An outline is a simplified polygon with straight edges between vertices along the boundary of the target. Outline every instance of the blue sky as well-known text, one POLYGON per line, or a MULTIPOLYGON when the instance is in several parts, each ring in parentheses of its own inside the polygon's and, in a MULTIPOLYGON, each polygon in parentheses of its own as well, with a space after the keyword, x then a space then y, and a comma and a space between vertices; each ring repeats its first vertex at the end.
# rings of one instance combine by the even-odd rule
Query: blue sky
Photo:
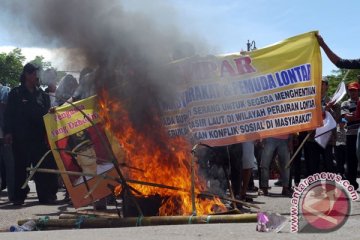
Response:
MULTIPOLYGON (((205 0, 189 1, 173 0, 178 6, 180 12, 184 12, 185 16, 182 21, 195 25, 208 40, 221 47, 221 51, 226 52, 233 52, 241 49, 246 49, 246 44, 247 40, 255 40, 257 48, 264 47, 295 35, 314 30, 318 30, 325 40, 331 49, 341 57, 346 58, 360 58, 359 44, 360 30, 358 26, 359 19, 360 1, 305 0, 299 1, 273 0, 259 0, 237 1, 227 0, 219 1, 205 0)), ((336 68, 327 58, 323 53, 323 74, 328 75, 336 68)))
MULTIPOLYGON (((255 40, 257 48, 264 47, 292 36, 311 31, 318 30, 333 51, 343 58, 360 58, 359 44, 360 32, 358 28, 360 1, 305 0, 299 1, 277 0, 224 0, 220 1, 210 0, 158 0, 148 1, 149 5, 144 6, 143 1, 127 0, 123 2, 126 9, 149 12, 158 10, 158 4, 166 5, 173 7, 173 11, 158 12, 159 19, 176 18, 181 29, 190 34, 194 32, 214 47, 217 54, 235 52, 246 49, 247 40, 255 40)), ((21 42, 10 38, 11 31, 0 23, 0 51, 2 50, 1 46, 15 46, 22 47, 21 42)), ((336 68, 323 53, 323 75, 327 75, 336 68)), ((47 58, 52 57, 44 52, 47 58)))

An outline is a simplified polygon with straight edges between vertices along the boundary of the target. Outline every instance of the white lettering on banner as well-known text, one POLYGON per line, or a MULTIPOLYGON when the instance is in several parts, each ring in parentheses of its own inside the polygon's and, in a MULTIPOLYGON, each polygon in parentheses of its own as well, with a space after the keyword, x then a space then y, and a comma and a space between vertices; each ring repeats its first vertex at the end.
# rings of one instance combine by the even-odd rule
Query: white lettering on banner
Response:
POLYGON ((248 99, 247 101, 247 105, 250 107, 254 106, 263 105, 274 101, 273 97, 270 95, 264 95, 266 96, 261 96, 256 98, 248 99))
POLYGON ((214 104, 216 105, 211 105, 203 106, 193 107, 192 110, 192 114, 194 115, 198 115, 212 113, 221 112, 221 108, 219 104, 214 104))
POLYGON ((238 127, 234 126, 232 127, 222 128, 208 131, 210 140, 211 139, 219 139, 231 136, 238 135, 239 133, 238 127))
POLYGON ((239 122, 245 120, 253 119, 258 118, 260 118, 266 116, 266 112, 265 109, 254 109, 256 110, 252 110, 244 112, 235 113, 236 119, 239 122))
POLYGON ((168 133, 170 137, 180 136, 184 136, 184 135, 188 134, 188 129, 186 128, 179 128, 177 129, 172 129, 168 130, 168 133))
POLYGON ((205 131, 195 131, 194 136, 197 140, 214 139, 220 139, 237 135, 241 135, 255 133, 259 133, 268 130, 280 128, 287 126, 298 125, 309 123, 311 119, 312 115, 310 112, 305 114, 301 114, 292 116, 287 116, 279 118, 274 119, 270 119, 263 121, 250 122, 236 126, 231 126, 223 128, 213 129, 205 131))
POLYGON ((205 127, 207 126, 206 121, 206 119, 195 119, 189 122, 189 126, 191 129, 196 128, 200 128, 205 127))
POLYGON ((195 139, 199 140, 203 140, 208 139, 208 133, 205 131, 198 131, 200 132, 196 132, 194 133, 195 139))
POLYGON ((312 115, 311 113, 307 113, 307 114, 291 116, 279 118, 274 119, 275 127, 277 128, 281 127, 297 125, 307 123, 310 121, 312 115))
POLYGON ((315 95, 316 91, 316 89, 313 85, 312 87, 301 88, 297 88, 279 92, 274 94, 276 100, 283 100, 291 98, 303 97, 313 95, 315 95))
POLYGON ((225 103, 221 104, 222 110, 223 111, 225 111, 238 110, 246 107, 245 100, 241 100, 237 101, 228 103, 225 103))
POLYGON ((301 101, 286 103, 284 103, 277 105, 270 106, 266 108, 267 110, 267 115, 275 115, 284 113, 295 112, 310 109, 314 109, 315 107, 315 101, 314 99, 310 99, 310 100, 301 101))
POLYGON ((174 96, 173 102, 169 101, 160 104, 164 114, 162 121, 167 128, 169 136, 178 136, 190 134, 197 140, 219 140, 237 136, 241 137, 251 134, 269 132, 267 137, 272 130, 310 123, 315 110, 318 106, 315 98, 317 91, 312 74, 312 65, 307 63, 270 73, 259 74, 249 58, 227 60, 218 60, 222 58, 213 58, 214 61, 192 62, 188 64, 184 61, 177 69, 183 77, 182 83, 180 78, 175 79, 180 89, 174 96))
POLYGON ((190 104, 197 102, 202 102, 212 100, 221 100, 225 98, 251 95, 257 93, 271 90, 296 84, 303 82, 307 82, 311 80, 311 64, 304 64, 296 67, 271 74, 264 75, 246 79, 237 79, 229 81, 223 81, 199 85, 195 85, 188 87, 176 97, 173 103, 163 103, 161 108, 165 111, 169 111, 187 107, 190 104))
POLYGON ((304 111, 311 109, 315 109, 315 102, 313 98, 308 100, 285 103, 271 105, 264 108, 252 109, 245 111, 235 112, 226 114, 216 115, 212 115, 206 118, 205 117, 200 119, 195 118, 189 122, 189 126, 191 130, 197 129, 201 129, 205 128, 209 126, 220 126, 226 124, 241 123, 250 120, 259 120, 271 116, 280 114, 304 111))
POLYGON ((245 133, 252 133, 264 130, 266 129, 264 123, 264 122, 260 121, 262 122, 252 122, 247 124, 241 125, 240 126, 240 133, 244 134, 245 133))

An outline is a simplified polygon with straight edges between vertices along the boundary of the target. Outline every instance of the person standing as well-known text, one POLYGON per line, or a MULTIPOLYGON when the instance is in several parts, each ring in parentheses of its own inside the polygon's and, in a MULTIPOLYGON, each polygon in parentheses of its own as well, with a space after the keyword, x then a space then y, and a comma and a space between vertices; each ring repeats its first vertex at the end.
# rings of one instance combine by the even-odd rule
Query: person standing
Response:
POLYGON ((340 174, 343 178, 345 175, 345 161, 347 157, 346 144, 346 136, 347 128, 346 123, 348 122, 343 117, 337 125, 337 132, 336 139, 335 154, 337 170, 337 174, 340 174))
MULTIPOLYGON (((29 191, 28 185, 25 189, 21 188, 25 181, 28 175, 26 169, 32 165, 35 166, 37 163, 49 149, 46 137, 46 132, 43 117, 47 113, 50 108, 50 98, 42 89, 38 87, 38 72, 39 68, 28 62, 24 67, 20 78, 21 84, 10 91, 7 105, 4 116, 5 123, 4 130, 4 143, 12 145, 14 160, 14 181, 15 189, 13 201, 13 205, 23 205, 29 191)), ((34 178, 38 199, 41 204, 54 204, 56 200, 57 187, 57 177, 55 174, 43 173, 35 173, 34 178)), ((40 166, 42 168, 49 168, 56 169, 55 161, 50 156, 50 159, 45 159, 40 166)))
POLYGON ((6 86, 5 86, 0 83, 0 182, 1 190, 5 189, 7 187, 6 176, 6 165, 4 157, 4 135, 3 131, 4 123, 4 112, 7 101, 8 94, 10 90, 10 88, 6 86))
POLYGON ((79 84, 78 85, 76 78, 72 76, 74 75, 68 74, 61 79, 61 80, 58 87, 55 92, 56 104, 56 106, 60 106, 63 105, 66 101, 72 97, 79 84))
POLYGON ((242 179, 241 180, 241 184, 240 199, 244 201, 251 202, 252 202, 252 198, 247 197, 246 193, 247 193, 248 188, 252 173, 252 171, 255 166, 255 162, 256 160, 254 150, 254 141, 248 141, 242 143, 242 147, 241 170, 242 179))
MULTIPOLYGON (((354 114, 356 107, 358 99, 358 93, 359 85, 358 81, 348 84, 350 99, 343 103, 341 109, 342 116, 348 121, 348 131, 346 136, 347 146, 347 150, 348 154, 346 159, 347 171, 346 177, 356 190, 359 186, 356 180, 357 176, 358 159, 357 158, 357 151, 360 151, 360 149, 356 149, 357 136, 358 126, 358 120, 354 114), (355 91, 357 92, 357 96, 355 96, 355 91), (352 91, 349 90, 352 89, 352 91)), ((321 35, 316 34, 317 39, 320 46, 324 51, 327 56, 332 63, 339 68, 346 69, 360 69, 360 58, 356 59, 345 59, 341 58, 331 50, 325 42, 321 35)))
MULTIPOLYGON (((310 137, 306 143, 305 147, 308 152, 305 158, 306 164, 307 176, 322 172, 322 171, 329 172, 335 172, 334 160, 333 151, 335 145, 336 135, 336 129, 332 129, 330 138, 325 147, 323 147, 316 142, 315 137, 315 131, 312 131, 310 137), (323 164, 321 164, 321 159, 323 160, 323 164)), ((326 77, 322 77, 321 94, 322 113, 324 117, 327 109, 331 114, 335 121, 338 122, 340 118, 340 107, 338 104, 334 104, 330 102, 331 98, 327 95, 328 89, 328 81, 326 77)))
POLYGON ((277 151, 279 159, 280 171, 281 182, 283 183, 282 195, 287 196, 291 196, 292 192, 288 185, 290 172, 286 167, 286 166, 290 160, 290 150, 291 146, 290 145, 292 140, 290 135, 282 135, 276 137, 268 138, 264 139, 264 146, 263 151, 261 157, 261 180, 260 182, 261 194, 267 196, 268 194, 270 165, 273 157, 274 152, 277 151))
POLYGON ((346 177, 349 181, 351 185, 353 185, 356 190, 359 186, 356 180, 357 176, 358 158, 357 160, 356 150, 357 134, 360 124, 360 118, 355 115, 358 100, 359 102, 359 91, 360 87, 359 83, 355 82, 350 82, 347 87, 350 98, 341 104, 341 113, 342 117, 346 119, 347 123, 346 142, 347 157, 346 158, 346 167, 347 165, 346 177))
POLYGON ((49 95, 51 108, 52 107, 58 106, 57 105, 56 103, 55 92, 57 88, 56 83, 57 85, 57 73, 55 69, 49 68, 43 72, 42 77, 44 79, 41 79, 42 84, 46 85, 45 92, 49 95))

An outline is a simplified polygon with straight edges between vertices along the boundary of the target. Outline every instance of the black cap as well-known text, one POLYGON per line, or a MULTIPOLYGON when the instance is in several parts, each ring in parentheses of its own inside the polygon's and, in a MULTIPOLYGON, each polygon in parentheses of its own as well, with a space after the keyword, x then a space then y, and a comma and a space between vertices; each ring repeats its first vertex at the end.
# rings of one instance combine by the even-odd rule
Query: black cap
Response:
POLYGON ((93 145, 93 143, 90 138, 89 133, 85 130, 84 130, 71 135, 70 134, 67 144, 67 149, 70 151, 74 152, 78 152, 84 150, 89 147, 93 145))
POLYGON ((31 63, 28 63, 24 66, 23 71, 25 73, 33 73, 35 71, 39 70, 39 66, 38 68, 35 64, 31 63))

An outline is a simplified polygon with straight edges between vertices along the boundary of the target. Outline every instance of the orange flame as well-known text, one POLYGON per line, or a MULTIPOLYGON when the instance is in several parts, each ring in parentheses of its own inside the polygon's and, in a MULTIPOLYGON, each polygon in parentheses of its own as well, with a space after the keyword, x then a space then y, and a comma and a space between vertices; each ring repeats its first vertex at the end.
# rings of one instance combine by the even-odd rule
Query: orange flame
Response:
MULTIPOLYGON (((189 215, 192 213, 191 184, 191 158, 194 157, 190 154, 191 146, 185 139, 180 137, 170 138, 164 129, 152 129, 153 132, 156 131, 158 135, 165 144, 160 144, 149 136, 150 132, 140 132, 134 127, 122 102, 111 99, 107 93, 103 92, 99 98, 100 114, 107 130, 113 134, 125 153, 125 163, 134 168, 122 168, 121 170, 126 178, 140 181, 149 182, 180 188, 187 191, 178 191, 169 189, 137 184, 128 184, 146 196, 158 194, 164 198, 162 205, 159 210, 159 215, 189 215)), ((207 199, 196 197, 195 200, 196 211, 198 215, 207 214, 227 210, 219 199, 207 199)), ((195 192, 199 193, 205 189, 205 181, 199 178, 196 173, 196 163, 195 165, 195 192)), ((114 189, 115 194, 121 193, 121 185, 114 189)))

